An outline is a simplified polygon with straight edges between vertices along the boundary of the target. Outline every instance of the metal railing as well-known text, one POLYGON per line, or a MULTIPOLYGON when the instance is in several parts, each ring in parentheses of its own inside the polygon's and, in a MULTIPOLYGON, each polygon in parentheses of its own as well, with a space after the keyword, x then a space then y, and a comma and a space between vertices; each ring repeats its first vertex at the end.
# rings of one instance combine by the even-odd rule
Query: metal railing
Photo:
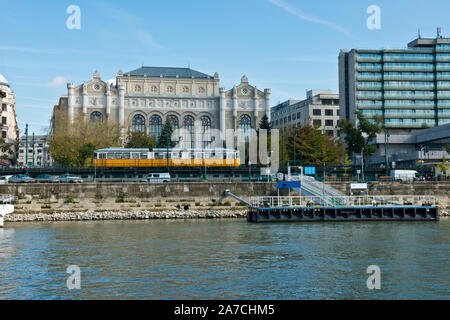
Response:
POLYGON ((433 196, 417 196, 401 195, 397 196, 383 195, 372 196, 368 195, 366 196, 327 196, 323 197, 309 196, 272 196, 252 197, 250 202, 253 207, 270 207, 274 208, 281 207, 323 207, 324 202, 327 207, 392 207, 415 206, 436 206, 436 198, 433 196))
POLYGON ((18 197, 10 195, 4 194, 0 194, 0 204, 12 204, 17 202, 18 201, 18 197))

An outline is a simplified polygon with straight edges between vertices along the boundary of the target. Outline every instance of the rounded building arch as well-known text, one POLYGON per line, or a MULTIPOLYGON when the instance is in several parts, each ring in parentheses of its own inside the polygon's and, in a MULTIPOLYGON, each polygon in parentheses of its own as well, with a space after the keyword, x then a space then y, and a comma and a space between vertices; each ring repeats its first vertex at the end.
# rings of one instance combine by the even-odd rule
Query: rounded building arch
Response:
POLYGON ((252 117, 248 114, 243 114, 239 116, 238 121, 238 128, 240 135, 241 142, 242 141, 246 141, 247 143, 250 139, 251 132, 252 126, 252 117))
POLYGON ((146 121, 145 116, 139 113, 136 113, 131 119, 131 132, 139 132, 146 133, 146 121))
POLYGON ((149 134, 157 139, 158 139, 161 134, 162 128, 162 117, 158 114, 152 114, 149 118, 149 134))
POLYGON ((93 111, 90 115, 90 120, 95 121, 102 121, 103 119, 103 114, 99 111, 93 111))

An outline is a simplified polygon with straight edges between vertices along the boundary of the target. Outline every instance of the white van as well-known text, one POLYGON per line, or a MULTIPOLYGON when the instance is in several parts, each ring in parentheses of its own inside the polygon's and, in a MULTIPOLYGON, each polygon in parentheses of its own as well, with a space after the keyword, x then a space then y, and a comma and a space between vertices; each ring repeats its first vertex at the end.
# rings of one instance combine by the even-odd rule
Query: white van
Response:
POLYGON ((393 180, 396 181, 406 181, 410 182, 416 180, 418 176, 418 172, 414 170, 391 170, 390 174, 393 180))
POLYGON ((164 182, 169 182, 171 181, 171 177, 169 173, 150 173, 146 175, 140 180, 143 182, 157 183, 164 182))
POLYGON ((0 179, 0 184, 6 184, 10 181, 9 180, 12 176, 13 175, 8 175, 6 176, 1 176, 0 179))

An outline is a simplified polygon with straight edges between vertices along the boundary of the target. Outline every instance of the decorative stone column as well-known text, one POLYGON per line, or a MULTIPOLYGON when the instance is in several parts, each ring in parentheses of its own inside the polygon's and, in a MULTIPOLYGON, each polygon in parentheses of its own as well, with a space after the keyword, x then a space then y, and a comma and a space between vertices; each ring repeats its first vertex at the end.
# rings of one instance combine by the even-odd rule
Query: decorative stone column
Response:
POLYGON ((265 100, 265 111, 268 118, 269 123, 271 120, 270 103, 270 99, 271 89, 266 89, 264 90, 265 100))
POLYGON ((253 100, 254 104, 254 109, 253 107, 254 112, 255 124, 255 129, 259 128, 258 127, 258 121, 259 123, 258 116, 258 109, 259 101, 257 93, 258 91, 255 85, 254 90, 253 100))
POLYGON ((237 130, 237 113, 238 107, 237 94, 237 90, 235 85, 233 88, 232 98, 233 104, 233 129, 237 130))
POLYGON ((87 87, 86 83, 83 83, 82 90, 82 107, 83 117, 85 117, 87 113, 88 101, 88 96, 87 87))
POLYGON ((105 111, 106 115, 106 119, 109 119, 111 111, 111 93, 110 86, 107 82, 106 89, 106 94, 105 92, 106 100, 106 109, 105 111))
POLYGON ((118 113, 119 125, 123 127, 125 126, 125 90, 123 85, 119 85, 118 87, 119 93, 119 104, 118 113))
POLYGON ((69 83, 67 84, 68 92, 68 115, 70 123, 72 123, 73 122, 74 114, 75 101, 74 90, 74 85, 73 83, 69 83))
POLYGON ((219 121, 220 121, 219 125, 219 129, 221 132, 221 140, 224 140, 225 136, 226 125, 225 122, 225 110, 226 106, 225 95, 225 88, 220 88, 219 90, 220 94, 219 103, 219 121))

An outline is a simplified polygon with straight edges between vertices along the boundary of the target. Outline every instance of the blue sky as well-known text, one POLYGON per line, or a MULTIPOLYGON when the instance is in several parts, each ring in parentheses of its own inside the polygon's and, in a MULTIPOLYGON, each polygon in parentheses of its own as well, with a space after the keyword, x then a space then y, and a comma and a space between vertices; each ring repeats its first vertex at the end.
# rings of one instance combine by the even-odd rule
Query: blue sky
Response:
POLYGON ((443 36, 450 36, 450 2, 446 0, 384 0, 309 1, 299 0, 208 0, 86 1, 82 0, 58 1, 43 0, 39 1, 0 1, 0 26, 3 34, 0 40, 0 71, 8 80, 16 95, 16 110, 22 135, 28 122, 31 132, 44 133, 49 124, 52 108, 67 91, 65 82, 73 82, 77 85, 90 78, 97 68, 104 80, 116 77, 117 70, 130 71, 143 65, 187 67, 209 74, 219 73, 222 87, 231 88, 245 73, 251 83, 261 89, 272 88, 272 104, 289 99, 303 99, 307 89, 331 89, 338 92, 338 74, 337 59, 340 49, 404 47, 416 37, 419 27, 423 37, 435 37, 437 26, 442 27, 443 36), (381 30, 370 30, 366 27, 367 9, 371 4, 381 7, 381 30), (67 8, 71 5, 78 5, 81 10, 81 30, 66 29, 67 8))

